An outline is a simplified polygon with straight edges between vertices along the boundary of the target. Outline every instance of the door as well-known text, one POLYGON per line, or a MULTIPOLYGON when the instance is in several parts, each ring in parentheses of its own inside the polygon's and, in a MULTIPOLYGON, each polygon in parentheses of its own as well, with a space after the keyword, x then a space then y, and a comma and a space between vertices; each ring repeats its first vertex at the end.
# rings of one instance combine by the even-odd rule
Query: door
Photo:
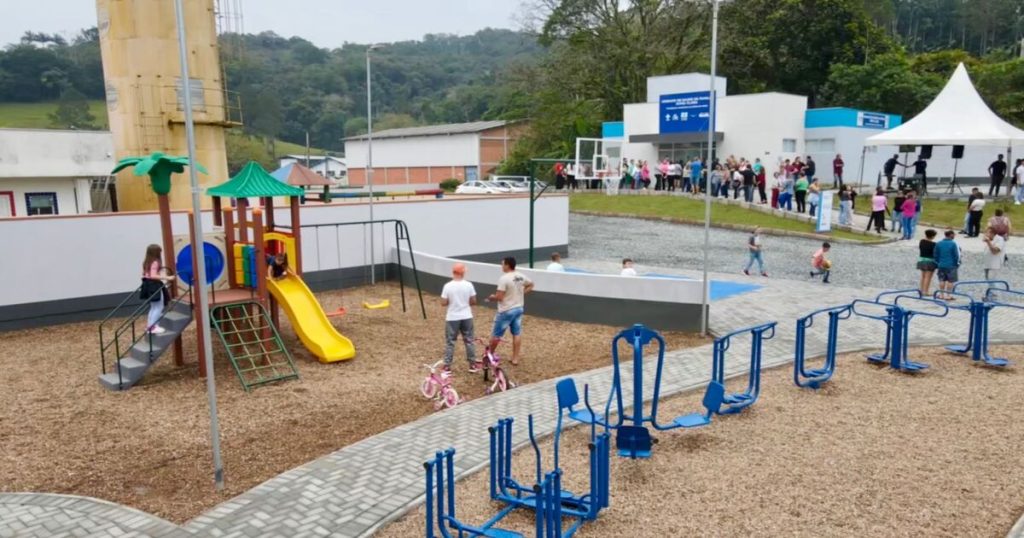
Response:
POLYGON ((0 191, 0 218, 17 216, 14 204, 14 199, 13 192, 9 191, 0 191))

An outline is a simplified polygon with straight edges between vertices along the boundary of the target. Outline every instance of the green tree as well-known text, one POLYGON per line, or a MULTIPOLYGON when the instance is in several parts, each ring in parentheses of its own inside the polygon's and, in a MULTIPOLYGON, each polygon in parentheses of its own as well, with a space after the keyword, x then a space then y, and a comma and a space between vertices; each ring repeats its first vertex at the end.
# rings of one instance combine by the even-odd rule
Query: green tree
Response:
POLYGON ((623 104, 646 101, 646 80, 649 76, 684 72, 705 63, 703 51, 707 42, 708 18, 706 4, 683 0, 537 0, 530 11, 543 21, 539 26, 539 42, 547 46, 561 44, 566 47, 557 52, 543 82, 568 85, 580 89, 579 97, 585 100, 591 98, 599 99, 606 117, 620 117, 623 104))
POLYGON ((993 110, 1005 120, 1014 124, 1020 128, 1024 128, 1024 59, 1016 59, 1003 62, 989 63, 978 66, 972 75, 979 92, 993 110))
POLYGON ((274 170, 278 167, 273 155, 269 152, 266 144, 259 138, 239 133, 229 131, 226 137, 226 146, 228 169, 229 175, 234 175, 244 167, 249 161, 256 161, 267 170, 274 170))
POLYGON ((85 96, 74 87, 70 87, 62 94, 55 111, 49 114, 50 123, 52 127, 64 129, 78 129, 93 130, 97 129, 96 118, 89 110, 89 104, 85 96))
POLYGON ((827 81, 832 64, 862 64, 875 55, 891 51, 892 45, 882 30, 870 18, 864 8, 864 0, 737 0, 723 5, 720 41, 722 73, 729 78, 730 92, 779 91, 807 95, 812 106, 817 104, 820 91, 827 81))

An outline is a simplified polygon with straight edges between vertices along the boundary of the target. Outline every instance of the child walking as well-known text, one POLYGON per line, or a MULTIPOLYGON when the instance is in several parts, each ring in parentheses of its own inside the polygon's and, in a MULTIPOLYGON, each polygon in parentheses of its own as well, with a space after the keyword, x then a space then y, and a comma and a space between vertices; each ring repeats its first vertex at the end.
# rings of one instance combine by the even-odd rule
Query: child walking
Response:
POLYGON ((167 331, 157 324, 163 315, 164 303, 163 285, 174 278, 167 275, 161 261, 162 257, 162 249, 159 245, 151 244, 147 248, 142 268, 142 275, 141 300, 150 300, 150 307, 147 319, 147 332, 154 334, 161 334, 167 331))
POLYGON ((759 271, 762 276, 766 277, 768 276, 764 268, 762 245, 760 234, 760 227, 755 227, 747 241, 747 245, 749 257, 748 263, 743 271, 744 275, 750 276, 750 270, 755 262, 758 264, 759 271))
POLYGON ((814 253, 812 257, 812 269, 809 274, 812 278, 819 275, 823 276, 822 282, 826 284, 830 283, 829 278, 830 277, 831 261, 827 259, 826 255, 830 250, 831 246, 829 242, 824 242, 821 248, 814 253))
POLYGON ((446 345, 444 359, 445 369, 449 371, 454 355, 454 346, 457 338, 461 333, 464 343, 470 373, 480 372, 481 364, 476 359, 474 341, 474 332, 472 306, 477 304, 475 288, 471 282, 464 280, 466 268, 463 263, 455 263, 452 268, 452 280, 444 285, 441 295, 441 306, 447 306, 445 332, 445 341, 446 345))

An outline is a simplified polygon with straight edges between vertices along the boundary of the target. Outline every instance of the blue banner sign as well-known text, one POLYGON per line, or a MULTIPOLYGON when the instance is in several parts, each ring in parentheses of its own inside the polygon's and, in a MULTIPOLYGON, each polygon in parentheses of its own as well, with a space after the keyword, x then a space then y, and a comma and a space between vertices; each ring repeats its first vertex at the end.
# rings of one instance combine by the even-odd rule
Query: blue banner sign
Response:
POLYGON ((888 115, 886 114, 867 112, 858 112, 858 127, 881 129, 888 129, 888 115))
POLYGON ((659 116, 659 133, 685 133, 708 132, 710 121, 710 91, 670 94, 660 96, 659 116))

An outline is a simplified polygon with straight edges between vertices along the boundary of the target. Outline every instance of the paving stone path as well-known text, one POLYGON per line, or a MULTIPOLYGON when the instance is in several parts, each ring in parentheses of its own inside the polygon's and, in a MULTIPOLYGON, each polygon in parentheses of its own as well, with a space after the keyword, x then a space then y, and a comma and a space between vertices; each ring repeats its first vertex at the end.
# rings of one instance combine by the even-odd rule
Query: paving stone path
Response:
MULTIPOLYGON (((456 447, 455 471, 460 478, 487 466, 488 427, 501 417, 512 416, 518 419, 513 441, 518 445, 526 444, 525 418, 533 413, 539 435, 551 434, 555 420, 554 379, 473 401, 389 430, 279 475, 179 527, 139 511, 91 499, 43 494, 0 494, 0 536, 152 536, 156 537, 367 536, 423 501, 422 463, 440 449, 456 447)), ((855 298, 871 298, 881 290, 830 287, 816 282, 764 280, 762 289, 713 303, 710 327, 718 334, 770 321, 778 321, 777 335, 764 346, 763 367, 779 366, 792 361, 796 318, 818 308, 848 303, 855 298)), ((710 377, 711 345, 668 353, 666 360, 662 392, 665 396, 705 385, 710 377)), ((968 315, 954 310, 947 319, 917 318, 911 324, 911 340, 914 345, 947 343, 967 334, 968 315)), ((854 317, 841 323, 839 352, 880 348, 884 343, 883 322, 854 317)), ((1024 342, 1024 310, 999 309, 992 313, 992 342, 1024 342)), ((610 389, 610 366, 574 375, 579 387, 588 384, 601 403, 610 389)), ((726 374, 736 375, 746 371, 750 341, 740 338, 731 345, 726 374)), ((823 324, 816 324, 817 330, 808 335, 808 356, 820 355, 824 348, 823 324)), ((714 275, 716 279, 741 280, 732 275, 714 275)), ((629 372, 625 372, 624 386, 628 386, 629 372)), ((644 367, 653 371, 653 360, 644 367)))

